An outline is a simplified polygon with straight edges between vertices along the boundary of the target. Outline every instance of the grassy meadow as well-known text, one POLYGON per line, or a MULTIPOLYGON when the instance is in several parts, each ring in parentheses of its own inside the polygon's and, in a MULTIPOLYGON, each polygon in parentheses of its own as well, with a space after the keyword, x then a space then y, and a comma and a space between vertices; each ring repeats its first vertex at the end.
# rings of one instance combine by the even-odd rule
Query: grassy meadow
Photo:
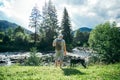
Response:
POLYGON ((17 65, 11 66, 1 66, 0 69, 0 80, 120 80, 120 62, 119 64, 103 65, 96 65, 90 66, 86 69, 85 69, 81 66, 80 66, 73 68, 70 69, 69 67, 63 67, 62 69, 58 68, 56 68, 53 66, 43 66, 45 67, 41 66, 15 66, 17 65))

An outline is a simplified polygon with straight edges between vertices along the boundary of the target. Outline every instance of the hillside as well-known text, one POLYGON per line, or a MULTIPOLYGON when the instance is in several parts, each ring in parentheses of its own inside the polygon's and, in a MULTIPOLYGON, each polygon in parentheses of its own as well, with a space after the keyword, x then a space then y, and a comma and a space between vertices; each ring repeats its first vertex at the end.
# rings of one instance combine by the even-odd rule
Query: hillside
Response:
POLYGON ((66 67, 61 68, 63 69, 57 68, 56 68, 53 66, 43 66, 45 67, 40 66, 34 67, 36 66, 8 66, 0 67, 0 80, 120 80, 120 62, 119 64, 103 65, 99 65, 89 66, 88 69, 84 69, 83 67, 79 66, 75 68, 71 68, 71 70, 68 66, 68 68, 66 67))
POLYGON ((78 29, 82 32, 89 32, 93 29, 86 27, 82 27, 78 29))
POLYGON ((0 20, 0 31, 4 31, 8 29, 9 28, 14 28, 14 29, 18 27, 20 25, 18 25, 14 23, 9 22, 5 20, 0 20))
POLYGON ((77 31, 84 32, 91 32, 92 29, 87 27, 82 27, 78 29, 73 31, 72 34, 75 35, 77 31))
MULTIPOLYGON (((21 26, 15 23, 10 22, 5 20, 0 20, 0 31, 4 31, 3 32, 10 28, 14 29, 18 27, 19 26, 21 26)), ((31 34, 32 32, 28 30, 23 27, 22 27, 25 31, 26 33, 31 34)))

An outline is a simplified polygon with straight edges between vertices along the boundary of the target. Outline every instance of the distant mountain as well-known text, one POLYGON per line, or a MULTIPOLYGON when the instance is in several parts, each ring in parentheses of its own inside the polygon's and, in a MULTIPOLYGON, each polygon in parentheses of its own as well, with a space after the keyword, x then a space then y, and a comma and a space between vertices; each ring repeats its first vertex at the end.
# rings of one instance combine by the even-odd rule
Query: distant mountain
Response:
POLYGON ((14 28, 14 29, 18 27, 18 25, 14 23, 9 22, 5 20, 0 20, 0 31, 5 31, 9 28, 14 28))
MULTIPOLYGON (((18 27, 19 26, 21 26, 15 23, 10 22, 5 20, 0 20, 0 31, 4 31, 3 32, 10 28, 14 29, 18 27)), ((22 27, 25 31, 26 33, 31 34, 32 32, 28 30, 23 27, 22 27)))
POLYGON ((82 27, 77 30, 80 30, 82 32, 91 32, 92 29, 87 27, 82 27))
POLYGON ((78 29, 73 31, 72 33, 73 37, 79 29, 80 32, 91 32, 92 29, 87 27, 82 27, 78 29))

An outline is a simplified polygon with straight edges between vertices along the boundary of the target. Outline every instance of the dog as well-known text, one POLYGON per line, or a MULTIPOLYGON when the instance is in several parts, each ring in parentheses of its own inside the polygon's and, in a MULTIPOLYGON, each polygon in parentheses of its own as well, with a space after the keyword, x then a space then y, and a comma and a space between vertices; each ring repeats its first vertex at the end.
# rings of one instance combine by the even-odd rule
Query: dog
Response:
POLYGON ((81 63, 81 64, 84 68, 88 68, 86 66, 85 59, 83 59, 79 57, 78 58, 70 59, 70 67, 75 67, 76 64, 81 63))

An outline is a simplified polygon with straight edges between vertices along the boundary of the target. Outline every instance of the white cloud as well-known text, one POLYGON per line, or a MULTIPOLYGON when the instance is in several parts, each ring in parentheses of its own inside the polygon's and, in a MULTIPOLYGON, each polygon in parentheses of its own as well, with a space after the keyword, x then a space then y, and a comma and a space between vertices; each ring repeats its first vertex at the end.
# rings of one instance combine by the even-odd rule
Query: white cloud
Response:
POLYGON ((7 16, 5 17, 11 18, 10 21, 12 18, 13 22, 14 22, 28 29, 29 29, 28 24, 29 26, 29 17, 31 13, 33 7, 34 5, 35 7, 36 3, 39 8, 39 10, 42 10, 42 7, 45 3, 45 1, 48 2, 48 0, 1 0, 0 2, 1 2, 5 5, 2 7, 0 7, 0 11, 4 12, 7 16))
POLYGON ((94 27, 98 24, 102 23, 106 21, 110 21, 113 20, 117 22, 118 24, 120 21, 120 7, 119 3, 120 5, 120 0, 101 0, 103 1, 99 0, 83 0, 85 1, 84 4, 80 4, 74 5, 76 4, 70 4, 64 3, 65 6, 66 4, 69 13, 70 15, 71 21, 72 19, 72 24, 76 24, 76 28, 78 28, 82 26, 94 27))
POLYGON ((120 23, 119 24, 118 22, 117 27, 120 27, 120 23))
MULTIPOLYGON (((57 10, 58 18, 59 22, 59 26, 61 21, 61 20, 63 16, 63 11, 65 6, 66 7, 68 11, 68 13, 70 17, 71 23, 73 27, 73 29, 76 29, 83 26, 91 27, 95 27, 95 25, 96 25, 103 22, 108 21, 116 21, 120 26, 120 0, 88 0, 52 0, 57 10)), ((48 0, 0 0, 0 2, 4 3, 4 5, 0 6, 0 11, 4 13, 5 13, 6 17, 11 18, 9 19, 14 21, 12 22, 15 22, 27 28, 28 28, 29 21, 29 17, 31 13, 31 11, 34 5, 37 4, 40 10, 42 10, 42 7, 45 3, 45 1, 48 2, 48 0)))
POLYGON ((7 20, 9 17, 11 21, 12 18, 13 21, 11 22, 14 22, 20 25, 26 27, 24 28, 28 28, 27 25, 28 27, 29 20, 29 16, 31 12, 31 10, 35 4, 35 2, 38 0, 10 0, 12 1, 8 0, 4 0, 2 1, 4 5, 3 7, 0 7, 0 11, 4 12, 6 15, 7 18, 8 16, 7 20))

